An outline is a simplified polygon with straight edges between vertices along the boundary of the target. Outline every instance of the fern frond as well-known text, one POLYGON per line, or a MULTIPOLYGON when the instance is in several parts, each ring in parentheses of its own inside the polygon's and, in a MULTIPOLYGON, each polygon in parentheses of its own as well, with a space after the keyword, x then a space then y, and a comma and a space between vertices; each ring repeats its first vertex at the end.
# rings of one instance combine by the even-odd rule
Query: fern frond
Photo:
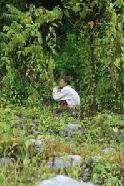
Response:
POLYGON ((20 11, 12 5, 10 4, 8 4, 6 5, 7 9, 7 13, 3 13, 3 16, 7 19, 11 20, 12 21, 16 21, 22 18, 25 14, 24 13, 20 11))

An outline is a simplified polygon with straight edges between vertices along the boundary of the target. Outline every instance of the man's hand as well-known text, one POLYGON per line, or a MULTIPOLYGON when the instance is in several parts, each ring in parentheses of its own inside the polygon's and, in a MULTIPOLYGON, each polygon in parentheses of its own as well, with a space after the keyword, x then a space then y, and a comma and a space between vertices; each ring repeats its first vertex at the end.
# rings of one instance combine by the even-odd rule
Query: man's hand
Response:
POLYGON ((54 92, 58 92, 59 88, 56 83, 55 81, 53 84, 53 90, 54 92))
POLYGON ((58 87, 56 85, 53 89, 54 92, 58 92, 58 87))
POLYGON ((53 82, 53 88, 57 86, 57 83, 55 82, 53 82))

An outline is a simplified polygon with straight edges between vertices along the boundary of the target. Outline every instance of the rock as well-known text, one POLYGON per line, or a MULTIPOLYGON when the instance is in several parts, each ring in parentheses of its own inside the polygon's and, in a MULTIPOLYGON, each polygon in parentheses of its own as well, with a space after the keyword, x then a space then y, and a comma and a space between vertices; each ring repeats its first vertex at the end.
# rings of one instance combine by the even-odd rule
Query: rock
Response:
POLYGON ((57 135, 69 137, 73 137, 75 135, 81 135, 86 133, 84 132, 86 131, 82 130, 82 128, 80 124, 69 124, 65 126, 64 129, 56 130, 47 131, 47 134, 57 135))
POLYGON ((33 123, 38 124, 40 123, 40 120, 35 118, 34 120, 33 118, 33 123))
POLYGON ((91 176, 89 172, 86 172, 82 175, 85 177, 91 177, 91 176))
POLYGON ((85 182, 82 183, 68 177, 62 175, 58 175, 60 176, 57 176, 51 179, 42 181, 42 182, 37 185, 38 186, 94 186, 94 184, 90 183, 83 183, 85 182))
POLYGON ((91 173, 89 165, 84 162, 84 164, 83 162, 80 166, 81 170, 80 168, 80 174, 79 175, 80 179, 87 182, 89 179, 90 181, 91 176, 90 171, 91 173))
POLYGON ((25 124, 27 122, 27 118, 22 116, 20 118, 19 116, 20 124, 25 124))
POLYGON ((46 142, 46 140, 44 139, 30 139, 30 142, 29 143, 35 147, 37 148, 41 148, 45 146, 46 142))
POLYGON ((50 130, 45 133, 47 135, 60 135, 61 131, 57 130, 50 130))
POLYGON ((91 174, 89 172, 83 172, 85 173, 81 173, 80 176, 80 177, 82 180, 87 182, 88 181, 91 179, 91 174))
POLYGON ((91 159, 91 164, 95 164, 101 161, 103 158, 102 156, 92 156, 91 159))
POLYGON ((81 125, 79 124, 68 124, 65 129, 65 131, 68 137, 71 137, 77 134, 77 135, 81 135, 85 133, 82 129, 81 125))
POLYGON ((47 165, 50 169, 51 168, 55 170, 58 170, 64 168, 69 168, 78 164, 80 165, 82 160, 81 156, 77 155, 69 155, 66 157, 58 157, 50 158, 47 163, 47 165))
POLYGON ((112 119, 112 116, 111 115, 107 115, 107 119, 110 120, 112 119))
POLYGON ((4 158, 0 158, 0 167, 3 166, 12 166, 14 161, 12 158, 6 157, 2 157, 4 158))
POLYGON ((30 180, 26 180, 25 183, 26 186, 33 186, 32 180, 28 179, 30 180))
POLYGON ((97 162, 99 158, 95 156, 92 156, 91 159, 92 163, 96 163, 97 162))
POLYGON ((102 154, 106 155, 113 152, 114 150, 115 152, 115 149, 110 147, 107 147, 102 150, 102 154))
POLYGON ((37 136, 40 135, 40 132, 35 130, 32 131, 33 136, 37 136))
POLYGON ((87 168, 87 164, 85 163, 83 163, 80 165, 81 169, 86 169, 87 168))

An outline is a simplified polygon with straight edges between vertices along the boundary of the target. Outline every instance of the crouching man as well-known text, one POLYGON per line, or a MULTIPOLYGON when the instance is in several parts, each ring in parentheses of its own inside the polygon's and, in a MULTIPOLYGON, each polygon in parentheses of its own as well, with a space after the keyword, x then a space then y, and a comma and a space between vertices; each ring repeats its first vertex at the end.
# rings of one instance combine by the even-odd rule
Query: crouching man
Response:
POLYGON ((79 111, 80 103, 80 98, 77 92, 70 86, 70 82, 69 77, 63 77, 62 79, 61 77, 60 84, 60 88, 56 87, 53 88, 53 99, 59 101, 60 103, 60 108, 59 108, 55 110, 55 114, 68 113, 72 115, 74 115, 75 114, 78 109, 79 111))

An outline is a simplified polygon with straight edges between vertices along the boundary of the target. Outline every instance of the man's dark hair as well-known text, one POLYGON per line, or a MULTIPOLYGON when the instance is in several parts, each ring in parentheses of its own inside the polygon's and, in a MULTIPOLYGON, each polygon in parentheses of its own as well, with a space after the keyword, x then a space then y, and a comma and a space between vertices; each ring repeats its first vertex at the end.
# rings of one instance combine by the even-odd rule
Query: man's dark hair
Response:
POLYGON ((71 79, 72 78, 68 76, 64 76, 60 78, 62 79, 69 85, 70 85, 71 79))

